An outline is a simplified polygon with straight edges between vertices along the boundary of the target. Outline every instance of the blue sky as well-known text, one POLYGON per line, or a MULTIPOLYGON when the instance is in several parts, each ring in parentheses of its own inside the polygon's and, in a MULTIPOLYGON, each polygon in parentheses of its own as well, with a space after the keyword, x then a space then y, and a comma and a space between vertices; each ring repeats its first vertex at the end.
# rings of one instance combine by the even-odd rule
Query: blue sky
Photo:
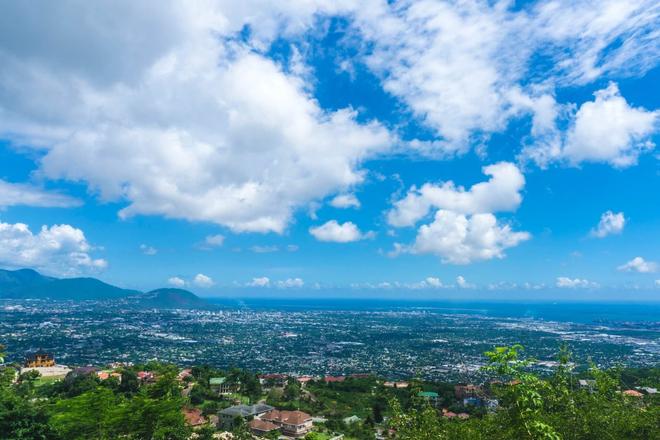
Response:
POLYGON ((660 295, 660 109, 660 13, 652 1, 456 2, 318 1, 306 2, 257 2, 192 4, 188 2, 104 2, 91 6, 71 1, 4 4, 0 20, 0 267, 30 267, 55 276, 94 276, 122 286, 145 289, 168 285, 186 287, 202 295, 435 296, 439 297, 659 299, 660 295))

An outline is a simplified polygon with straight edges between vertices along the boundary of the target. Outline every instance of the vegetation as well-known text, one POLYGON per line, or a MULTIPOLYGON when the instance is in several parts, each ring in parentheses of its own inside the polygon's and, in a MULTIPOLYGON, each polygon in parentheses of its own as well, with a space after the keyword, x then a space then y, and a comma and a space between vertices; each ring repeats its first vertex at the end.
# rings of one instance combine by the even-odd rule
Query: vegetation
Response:
MULTIPOLYGON (((220 371, 207 366, 193 367, 189 376, 182 379, 176 366, 154 362, 118 370, 121 376, 101 380, 94 374, 74 371, 61 381, 44 380, 35 371, 18 375, 12 366, 0 367, 0 439, 76 440, 81 439, 175 440, 196 438, 200 440, 212 439, 216 428, 210 425, 193 429, 185 423, 182 409, 199 408, 206 417, 238 401, 249 402, 265 401, 281 409, 300 409, 327 420, 315 424, 315 430, 306 437, 310 440, 327 440, 333 432, 343 433, 346 440, 374 439, 375 430, 398 440, 487 439, 571 440, 630 439, 660 439, 660 406, 656 395, 628 396, 620 390, 637 386, 659 386, 660 368, 600 371, 594 364, 584 373, 575 373, 568 349, 561 348, 554 374, 542 376, 531 371, 532 360, 524 357, 522 346, 496 348, 487 353, 487 371, 493 379, 485 391, 491 399, 497 399, 499 406, 490 408, 465 406, 453 396, 453 385, 412 380, 406 389, 386 388, 377 377, 350 377, 341 382, 310 381, 304 388, 294 379, 275 381, 261 385, 255 374, 240 370, 220 371), (209 378, 221 376, 242 387, 239 395, 221 396, 209 386, 209 378), (435 405, 417 395, 421 391, 436 391, 439 396, 435 405), (136 371, 153 371, 156 380, 144 382, 138 379, 136 371), (593 386, 582 388, 578 386, 578 378, 593 380, 593 386), (462 417, 450 417, 452 410, 464 413, 462 417)), ((253 439, 244 420, 236 420, 233 430, 234 438, 240 440, 253 439)), ((0 346, 0 357, 4 356, 4 347, 0 346)))

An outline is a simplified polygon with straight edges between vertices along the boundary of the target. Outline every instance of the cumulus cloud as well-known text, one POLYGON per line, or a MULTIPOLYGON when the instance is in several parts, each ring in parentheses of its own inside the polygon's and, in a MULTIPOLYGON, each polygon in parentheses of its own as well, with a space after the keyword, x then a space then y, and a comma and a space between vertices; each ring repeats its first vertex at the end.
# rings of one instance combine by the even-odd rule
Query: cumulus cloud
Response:
POLYGON ((279 288, 300 288, 304 286, 304 281, 300 278, 288 278, 288 279, 281 281, 277 281, 276 286, 279 288))
POLYGON ((647 273, 652 273, 657 271, 658 265, 657 263, 651 261, 647 261, 643 258, 638 256, 624 264, 619 266, 618 269, 620 271, 630 272, 647 273))
POLYGON ((184 287, 186 284, 185 280, 179 277, 173 276, 175 277, 170 277, 168 280, 168 284, 169 284, 175 287, 180 288, 184 287))
POLYGON ((440 256, 443 262, 455 264, 467 264, 477 261, 504 257, 506 249, 515 246, 531 237, 529 233, 513 231, 509 225, 499 223, 493 214, 476 214, 470 217, 452 211, 438 210, 433 222, 427 225, 420 226, 414 244, 406 251, 417 254, 431 254, 440 256))
POLYGON ((199 273, 194 277, 193 282, 194 284, 199 287, 206 288, 213 286, 215 284, 212 278, 208 276, 201 273, 199 273))
POLYGON ((45 273, 60 276, 73 276, 85 273, 96 272, 108 266, 105 259, 96 259, 91 256, 93 248, 86 239, 83 231, 66 224, 48 226, 44 225, 38 233, 33 233, 26 224, 18 223, 0 223, 0 264, 6 267, 17 268, 27 267, 36 269, 45 273))
POLYGON ((611 211, 607 211, 602 214, 599 222, 597 226, 591 230, 591 236, 599 238, 603 238, 609 235, 619 234, 623 231, 626 221, 626 219, 623 212, 615 213, 611 211))
POLYGON ((139 247, 141 252, 145 255, 151 256, 156 255, 158 251, 157 250, 156 248, 145 244, 141 244, 139 247))
POLYGON ((247 283, 247 286, 252 287, 269 287, 270 285, 270 279, 267 277, 254 277, 251 282, 247 283))
POLYGON ((82 202, 75 198, 55 192, 45 190, 35 186, 27 184, 13 183, 0 179, 0 208, 14 206, 52 207, 59 207, 63 208, 80 206, 82 202))
POLYGON ((621 168, 636 164, 639 156, 643 153, 653 150, 655 145, 650 139, 658 130, 659 111, 648 111, 642 108, 631 107, 620 93, 616 83, 610 83, 607 88, 594 92, 595 99, 582 104, 575 113, 569 111, 559 112, 548 118, 545 128, 537 133, 532 133, 533 143, 524 148, 520 156, 522 160, 532 160, 543 168, 554 162, 560 161, 576 166, 584 162, 593 162, 608 163, 613 166, 621 168), (558 123, 567 123, 569 127, 567 133, 562 133, 558 127, 558 123))
POLYGON ((388 222, 395 227, 411 226, 426 216, 431 208, 436 208, 448 210, 464 214, 489 213, 501 211, 516 211, 522 200, 521 191, 525 184, 525 177, 513 163, 501 162, 483 167, 483 173, 491 178, 487 181, 478 183, 467 190, 463 187, 455 185, 453 181, 448 181, 441 184, 426 183, 419 189, 413 186, 404 198, 394 203, 393 207, 388 213, 388 222))
POLYGON ((598 284, 585 279, 564 277, 558 277, 556 281, 556 286, 560 288, 583 288, 598 287, 598 284))
POLYGON ((361 206, 360 202, 354 194, 348 193, 350 194, 340 194, 336 196, 330 201, 330 205, 336 208, 344 209, 347 208, 358 208, 361 206))
POLYGON ((631 107, 620 94, 617 85, 611 82, 608 87, 595 93, 595 101, 584 103, 577 112, 574 123, 568 133, 563 154, 570 163, 576 164, 584 161, 609 163, 618 167, 625 167, 635 164, 641 152, 652 150, 655 146, 648 138, 656 131, 659 112, 651 112, 644 109, 631 107))
POLYGON ((309 231, 311 235, 315 237, 318 241, 344 243, 353 242, 372 237, 374 233, 368 232, 370 233, 363 234, 355 224, 349 221, 342 224, 339 223, 335 220, 330 220, 322 225, 310 228, 309 231))
POLYGON ((521 193, 525 183, 524 176, 514 164, 503 162, 483 167, 483 173, 492 177, 488 181, 477 183, 467 190, 451 181, 440 184, 425 184, 419 189, 412 187, 405 197, 395 202, 388 214, 388 222, 395 227, 412 226, 427 216, 431 209, 437 209, 432 223, 419 226, 414 244, 410 246, 395 243, 394 248, 388 255, 395 256, 404 252, 422 254, 432 254, 440 256, 443 262, 457 264, 466 264, 476 261, 505 257, 504 250, 530 238, 530 233, 513 231, 510 225, 499 222, 493 213, 499 211, 515 211, 523 199, 521 193))
POLYGON ((103 201, 125 201, 120 216, 153 215, 221 224, 235 231, 283 232, 297 208, 360 183, 365 175, 360 165, 365 159, 390 148, 392 136, 377 122, 358 123, 356 110, 349 108, 326 112, 308 92, 304 69, 299 65, 284 66, 260 54, 259 50, 279 32, 288 33, 308 28, 315 13, 335 10, 331 3, 254 5, 207 4, 204 8, 181 2, 136 5, 126 2, 102 4, 93 9, 63 1, 55 14, 47 4, 15 5, 4 10, 0 29, 12 37, 0 38, 0 133, 25 143, 45 148, 38 173, 47 178, 85 182, 103 201), (230 38, 254 20, 259 24, 248 41, 230 38), (29 36, 38 31, 42 38, 38 41, 29 36), (73 22, 81 24, 73 28, 65 24, 73 22))

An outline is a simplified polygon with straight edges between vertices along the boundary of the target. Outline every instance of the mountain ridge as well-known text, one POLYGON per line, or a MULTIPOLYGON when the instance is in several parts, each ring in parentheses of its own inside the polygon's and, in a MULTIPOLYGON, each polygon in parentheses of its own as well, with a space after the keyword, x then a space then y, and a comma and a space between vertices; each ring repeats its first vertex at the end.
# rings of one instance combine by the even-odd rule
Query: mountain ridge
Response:
POLYGON ((65 300, 125 300, 132 305, 147 307, 168 308, 207 308, 213 305, 191 292, 183 289, 167 288, 160 288, 146 292, 118 287, 92 277, 58 278, 46 276, 32 269, 6 270, 0 268, 0 299, 42 299, 65 300))

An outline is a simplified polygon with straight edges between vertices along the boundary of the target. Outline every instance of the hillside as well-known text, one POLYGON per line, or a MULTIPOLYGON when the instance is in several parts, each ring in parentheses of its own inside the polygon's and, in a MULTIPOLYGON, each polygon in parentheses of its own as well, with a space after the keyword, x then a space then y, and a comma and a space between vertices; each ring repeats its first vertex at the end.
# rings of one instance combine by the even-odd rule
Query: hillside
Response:
POLYGON ((205 300, 200 298, 193 293, 184 289, 170 288, 161 288, 140 294, 132 298, 138 300, 140 305, 146 307, 173 308, 208 308, 213 306, 205 300))
POLYGON ((108 300, 125 299, 140 307, 175 308, 208 308, 213 306, 188 290, 168 288, 157 289, 146 293, 141 291, 117 287, 94 278, 65 278, 61 279, 45 276, 31 269, 23 269, 15 271, 0 270, 0 298, 23 299, 83 300, 108 300))

